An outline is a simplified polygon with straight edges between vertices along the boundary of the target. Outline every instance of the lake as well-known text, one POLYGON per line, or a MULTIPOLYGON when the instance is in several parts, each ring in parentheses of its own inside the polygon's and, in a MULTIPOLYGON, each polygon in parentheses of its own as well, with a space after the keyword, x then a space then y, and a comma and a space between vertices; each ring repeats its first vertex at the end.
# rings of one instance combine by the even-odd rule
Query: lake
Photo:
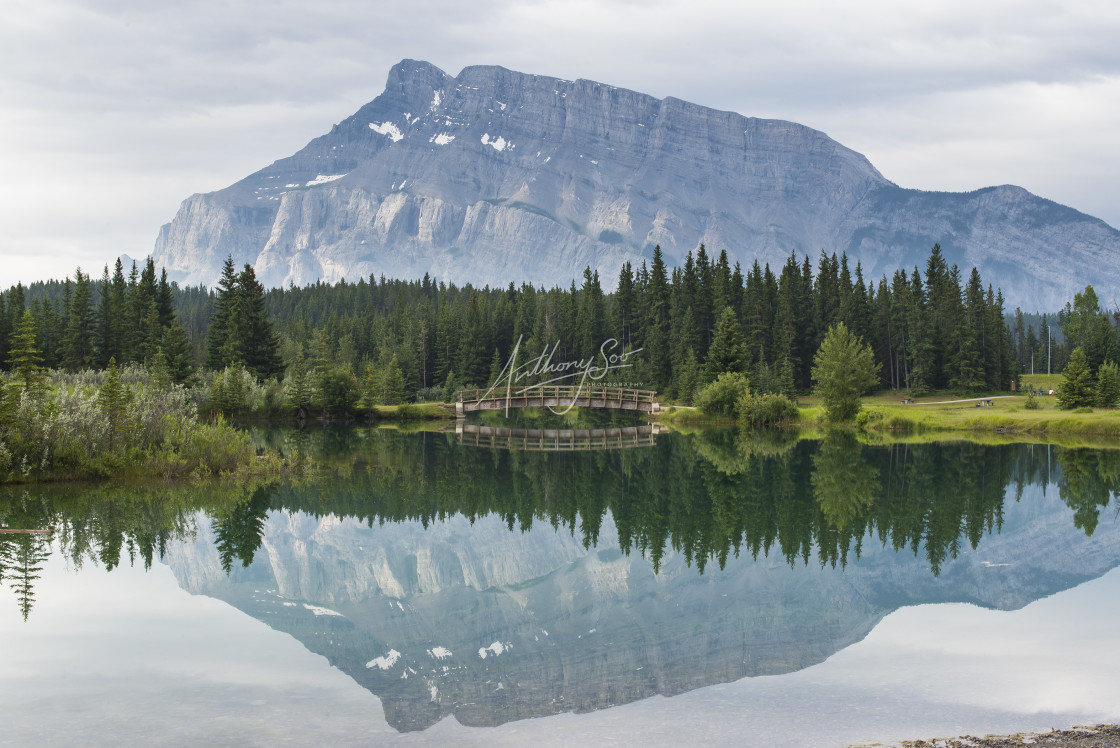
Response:
POLYGON ((241 486, 9 487, 0 492, 0 528, 53 533, 0 533, 0 744, 48 745, 329 743, 843 745, 860 742, 1057 728, 1120 719, 1120 570, 1120 451, 970 443, 862 445, 849 435, 804 442, 781 434, 661 433, 607 425, 597 431, 472 429, 460 434, 357 428, 257 433, 258 443, 309 454, 329 468, 323 477, 297 482, 241 486))

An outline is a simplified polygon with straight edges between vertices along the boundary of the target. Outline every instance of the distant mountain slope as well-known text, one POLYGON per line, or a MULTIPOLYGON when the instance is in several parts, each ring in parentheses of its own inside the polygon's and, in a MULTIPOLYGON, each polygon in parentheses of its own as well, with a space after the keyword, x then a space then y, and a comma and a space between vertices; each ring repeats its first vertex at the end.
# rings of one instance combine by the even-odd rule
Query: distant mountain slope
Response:
POLYGON ((936 241, 962 269, 978 266, 985 280, 1003 288, 1010 307, 1054 309, 1090 282, 1108 303, 1120 298, 1120 233, 1101 221, 1007 185, 961 194, 905 190, 888 181, 861 155, 803 125, 718 111, 671 98, 661 99, 585 80, 567 81, 486 66, 466 68, 454 79, 428 63, 406 60, 393 67, 383 94, 304 148, 221 191, 190 196, 156 240, 155 259, 181 281, 214 284, 225 256, 253 265, 264 283, 271 286, 374 275, 505 285, 512 281, 564 286, 587 265, 597 268, 610 288, 623 261, 639 263, 659 244, 672 264, 704 242, 711 255, 723 250, 747 267, 756 259, 778 266, 793 252, 816 259, 822 249, 861 261, 868 280, 922 263, 936 241))

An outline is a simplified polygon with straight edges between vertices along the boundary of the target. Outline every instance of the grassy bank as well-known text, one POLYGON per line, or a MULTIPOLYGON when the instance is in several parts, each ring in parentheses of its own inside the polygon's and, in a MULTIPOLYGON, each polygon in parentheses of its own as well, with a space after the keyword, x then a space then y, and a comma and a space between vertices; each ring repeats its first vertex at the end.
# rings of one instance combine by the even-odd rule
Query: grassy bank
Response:
MULTIPOLYGON (((994 395, 984 400, 991 405, 982 405, 980 400, 970 399, 964 400, 938 395, 914 398, 912 403, 904 403, 898 395, 878 395, 864 400, 858 423, 862 429, 872 432, 914 432, 959 431, 1012 434, 1046 438, 1086 437, 1112 439, 1120 437, 1120 409, 1085 408, 1072 411, 1058 409, 1055 398, 1048 396, 1034 398, 1037 409, 1026 408, 1027 397, 994 395)), ((803 415, 810 416, 810 411, 806 410, 803 415)))
POLYGON ((455 404, 437 403, 424 403, 372 406, 364 411, 365 416, 372 421, 424 421, 456 419, 455 404))
MULTIPOLYGON (((948 393, 936 393, 902 402, 908 397, 902 393, 880 393, 864 398, 861 410, 853 427, 871 439, 918 441, 942 440, 956 436, 993 443, 1027 442, 1056 443, 1071 446, 1100 446, 1120 440, 1120 409, 1086 408, 1071 411, 1058 409, 1055 397, 1043 396, 1033 398, 1037 408, 1027 408, 1027 396, 996 393, 981 397, 962 398, 948 393)), ((691 430, 708 426, 728 426, 736 424, 733 419, 706 414, 697 409, 672 406, 654 419, 677 430, 691 430)), ((815 396, 798 397, 799 418, 789 426, 798 431, 801 436, 811 438, 825 427, 823 407, 815 396)), ((1044 375, 1024 378, 1038 390, 1048 386, 1044 375)))

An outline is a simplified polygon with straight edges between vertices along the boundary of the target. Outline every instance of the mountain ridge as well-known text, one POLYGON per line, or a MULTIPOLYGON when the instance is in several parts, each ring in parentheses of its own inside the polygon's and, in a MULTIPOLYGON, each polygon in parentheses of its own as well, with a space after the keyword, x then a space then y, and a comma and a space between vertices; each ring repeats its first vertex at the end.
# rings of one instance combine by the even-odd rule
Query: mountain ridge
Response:
POLYGON ((226 256, 253 265, 265 285, 277 286, 381 275, 503 286, 513 281, 562 286, 591 265, 610 289, 623 262, 641 263, 658 244, 672 266, 703 243, 711 256, 725 249, 732 262, 781 264, 791 254, 847 253, 870 280, 923 263, 932 244, 939 243, 950 263, 979 268, 986 282, 1002 288, 1010 306, 1056 309, 1089 282, 1107 302, 1119 297, 1120 233, 1101 221, 1008 184, 963 193, 931 192, 901 188, 882 175, 867 158, 806 125, 715 110, 672 97, 662 99, 584 79, 574 81, 520 73, 496 66, 470 66, 454 78, 430 63, 405 60, 391 68, 384 92, 302 149, 217 192, 191 195, 157 237, 154 256, 177 280, 212 285, 226 256))

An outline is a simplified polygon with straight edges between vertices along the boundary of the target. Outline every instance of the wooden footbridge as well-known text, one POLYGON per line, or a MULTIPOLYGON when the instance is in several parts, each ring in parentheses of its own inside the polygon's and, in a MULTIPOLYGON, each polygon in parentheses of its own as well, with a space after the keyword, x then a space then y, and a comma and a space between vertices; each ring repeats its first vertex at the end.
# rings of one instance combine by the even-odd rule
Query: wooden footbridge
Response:
POLYGON ((456 428, 458 442, 462 445, 514 451, 560 452, 612 450, 652 446, 656 443, 655 438, 662 430, 660 424, 600 429, 517 429, 460 423, 456 428))
POLYGON ((457 415, 483 410, 503 410, 510 408, 543 407, 557 408, 584 407, 628 410, 649 413, 658 413, 659 405, 656 401, 656 392, 651 390, 612 387, 539 385, 509 390, 503 388, 460 390, 456 405, 457 415))

